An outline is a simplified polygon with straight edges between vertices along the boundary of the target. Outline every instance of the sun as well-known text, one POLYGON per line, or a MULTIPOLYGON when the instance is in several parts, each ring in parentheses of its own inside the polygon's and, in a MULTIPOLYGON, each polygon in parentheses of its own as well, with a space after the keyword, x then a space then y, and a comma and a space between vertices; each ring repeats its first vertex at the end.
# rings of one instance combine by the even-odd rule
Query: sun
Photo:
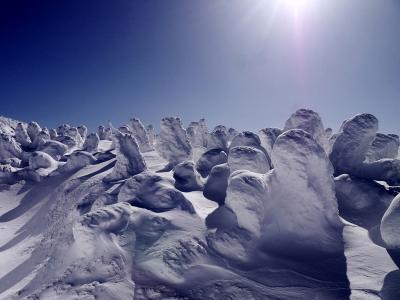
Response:
POLYGON ((311 4, 312 0, 280 0, 281 4, 287 8, 287 9, 298 12, 303 10, 305 9, 311 4))

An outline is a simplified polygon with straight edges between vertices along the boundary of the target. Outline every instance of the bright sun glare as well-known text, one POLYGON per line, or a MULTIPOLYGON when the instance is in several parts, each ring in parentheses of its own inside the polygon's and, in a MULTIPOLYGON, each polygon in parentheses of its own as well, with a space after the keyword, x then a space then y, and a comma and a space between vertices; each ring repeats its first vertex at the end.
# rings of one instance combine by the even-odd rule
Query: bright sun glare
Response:
POLYGON ((298 12, 304 9, 311 4, 312 0, 280 0, 281 4, 285 6, 288 9, 298 12))

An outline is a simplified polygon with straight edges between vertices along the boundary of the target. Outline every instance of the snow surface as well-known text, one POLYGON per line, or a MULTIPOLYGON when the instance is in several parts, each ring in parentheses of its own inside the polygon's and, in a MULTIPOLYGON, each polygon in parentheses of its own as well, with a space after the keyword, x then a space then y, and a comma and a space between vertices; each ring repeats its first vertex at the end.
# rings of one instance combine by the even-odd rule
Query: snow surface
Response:
POLYGON ((135 129, 119 130, 102 126, 97 133, 88 133, 86 127, 65 125, 49 130, 32 121, 29 125, 5 118, 0 118, 0 269, 0 299, 144 299, 318 299, 325 300, 400 299, 400 275, 397 264, 400 245, 398 187, 392 185, 400 175, 395 156, 398 145, 394 136, 377 134, 377 119, 371 115, 363 114, 349 119, 327 144, 331 131, 325 130, 319 115, 309 110, 300 110, 289 119, 285 130, 265 129, 256 134, 249 132, 240 133, 220 125, 208 134, 206 121, 192 122, 186 131, 179 118, 164 118, 161 123, 161 131, 157 136, 153 129, 135 122, 135 129), (142 148, 131 131, 146 142, 150 148, 142 148), (151 149, 155 140, 157 151, 151 149))

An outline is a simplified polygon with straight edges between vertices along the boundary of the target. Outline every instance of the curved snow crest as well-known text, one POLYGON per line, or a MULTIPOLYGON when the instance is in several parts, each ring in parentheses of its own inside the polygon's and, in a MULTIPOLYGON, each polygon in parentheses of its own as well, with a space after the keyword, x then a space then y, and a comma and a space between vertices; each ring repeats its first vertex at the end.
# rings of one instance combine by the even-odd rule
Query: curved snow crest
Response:
POLYGON ((147 169, 146 164, 137 144, 136 140, 133 136, 129 134, 117 133, 115 137, 117 156, 117 160, 112 172, 102 179, 104 182, 108 182, 117 181, 128 178, 132 176, 142 172, 147 169))
POLYGON ((173 166, 185 161, 191 159, 192 155, 192 147, 186 132, 182 125, 180 118, 172 117, 168 117, 161 120, 161 130, 157 139, 156 144, 156 149, 160 156, 167 160, 173 166))

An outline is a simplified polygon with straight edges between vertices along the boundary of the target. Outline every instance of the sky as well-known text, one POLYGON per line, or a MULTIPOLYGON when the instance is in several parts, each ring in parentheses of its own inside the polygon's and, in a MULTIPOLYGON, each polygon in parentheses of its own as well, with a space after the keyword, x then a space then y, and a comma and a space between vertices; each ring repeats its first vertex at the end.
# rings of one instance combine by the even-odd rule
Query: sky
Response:
POLYGON ((320 113, 326 127, 338 128, 342 121, 358 113, 369 112, 380 118, 380 131, 400 134, 400 1, 396 0, 132 0, 57 0, 1 0, 0 5, 0 114, 24 121, 35 120, 46 127, 55 127, 63 123, 74 125, 86 124, 91 130, 110 121, 116 126, 124 124, 132 117, 139 117, 144 123, 157 125, 163 116, 180 116, 185 124, 205 117, 210 127, 222 124, 242 130, 256 130, 267 127, 283 127, 285 120, 298 108, 310 108, 320 113))

